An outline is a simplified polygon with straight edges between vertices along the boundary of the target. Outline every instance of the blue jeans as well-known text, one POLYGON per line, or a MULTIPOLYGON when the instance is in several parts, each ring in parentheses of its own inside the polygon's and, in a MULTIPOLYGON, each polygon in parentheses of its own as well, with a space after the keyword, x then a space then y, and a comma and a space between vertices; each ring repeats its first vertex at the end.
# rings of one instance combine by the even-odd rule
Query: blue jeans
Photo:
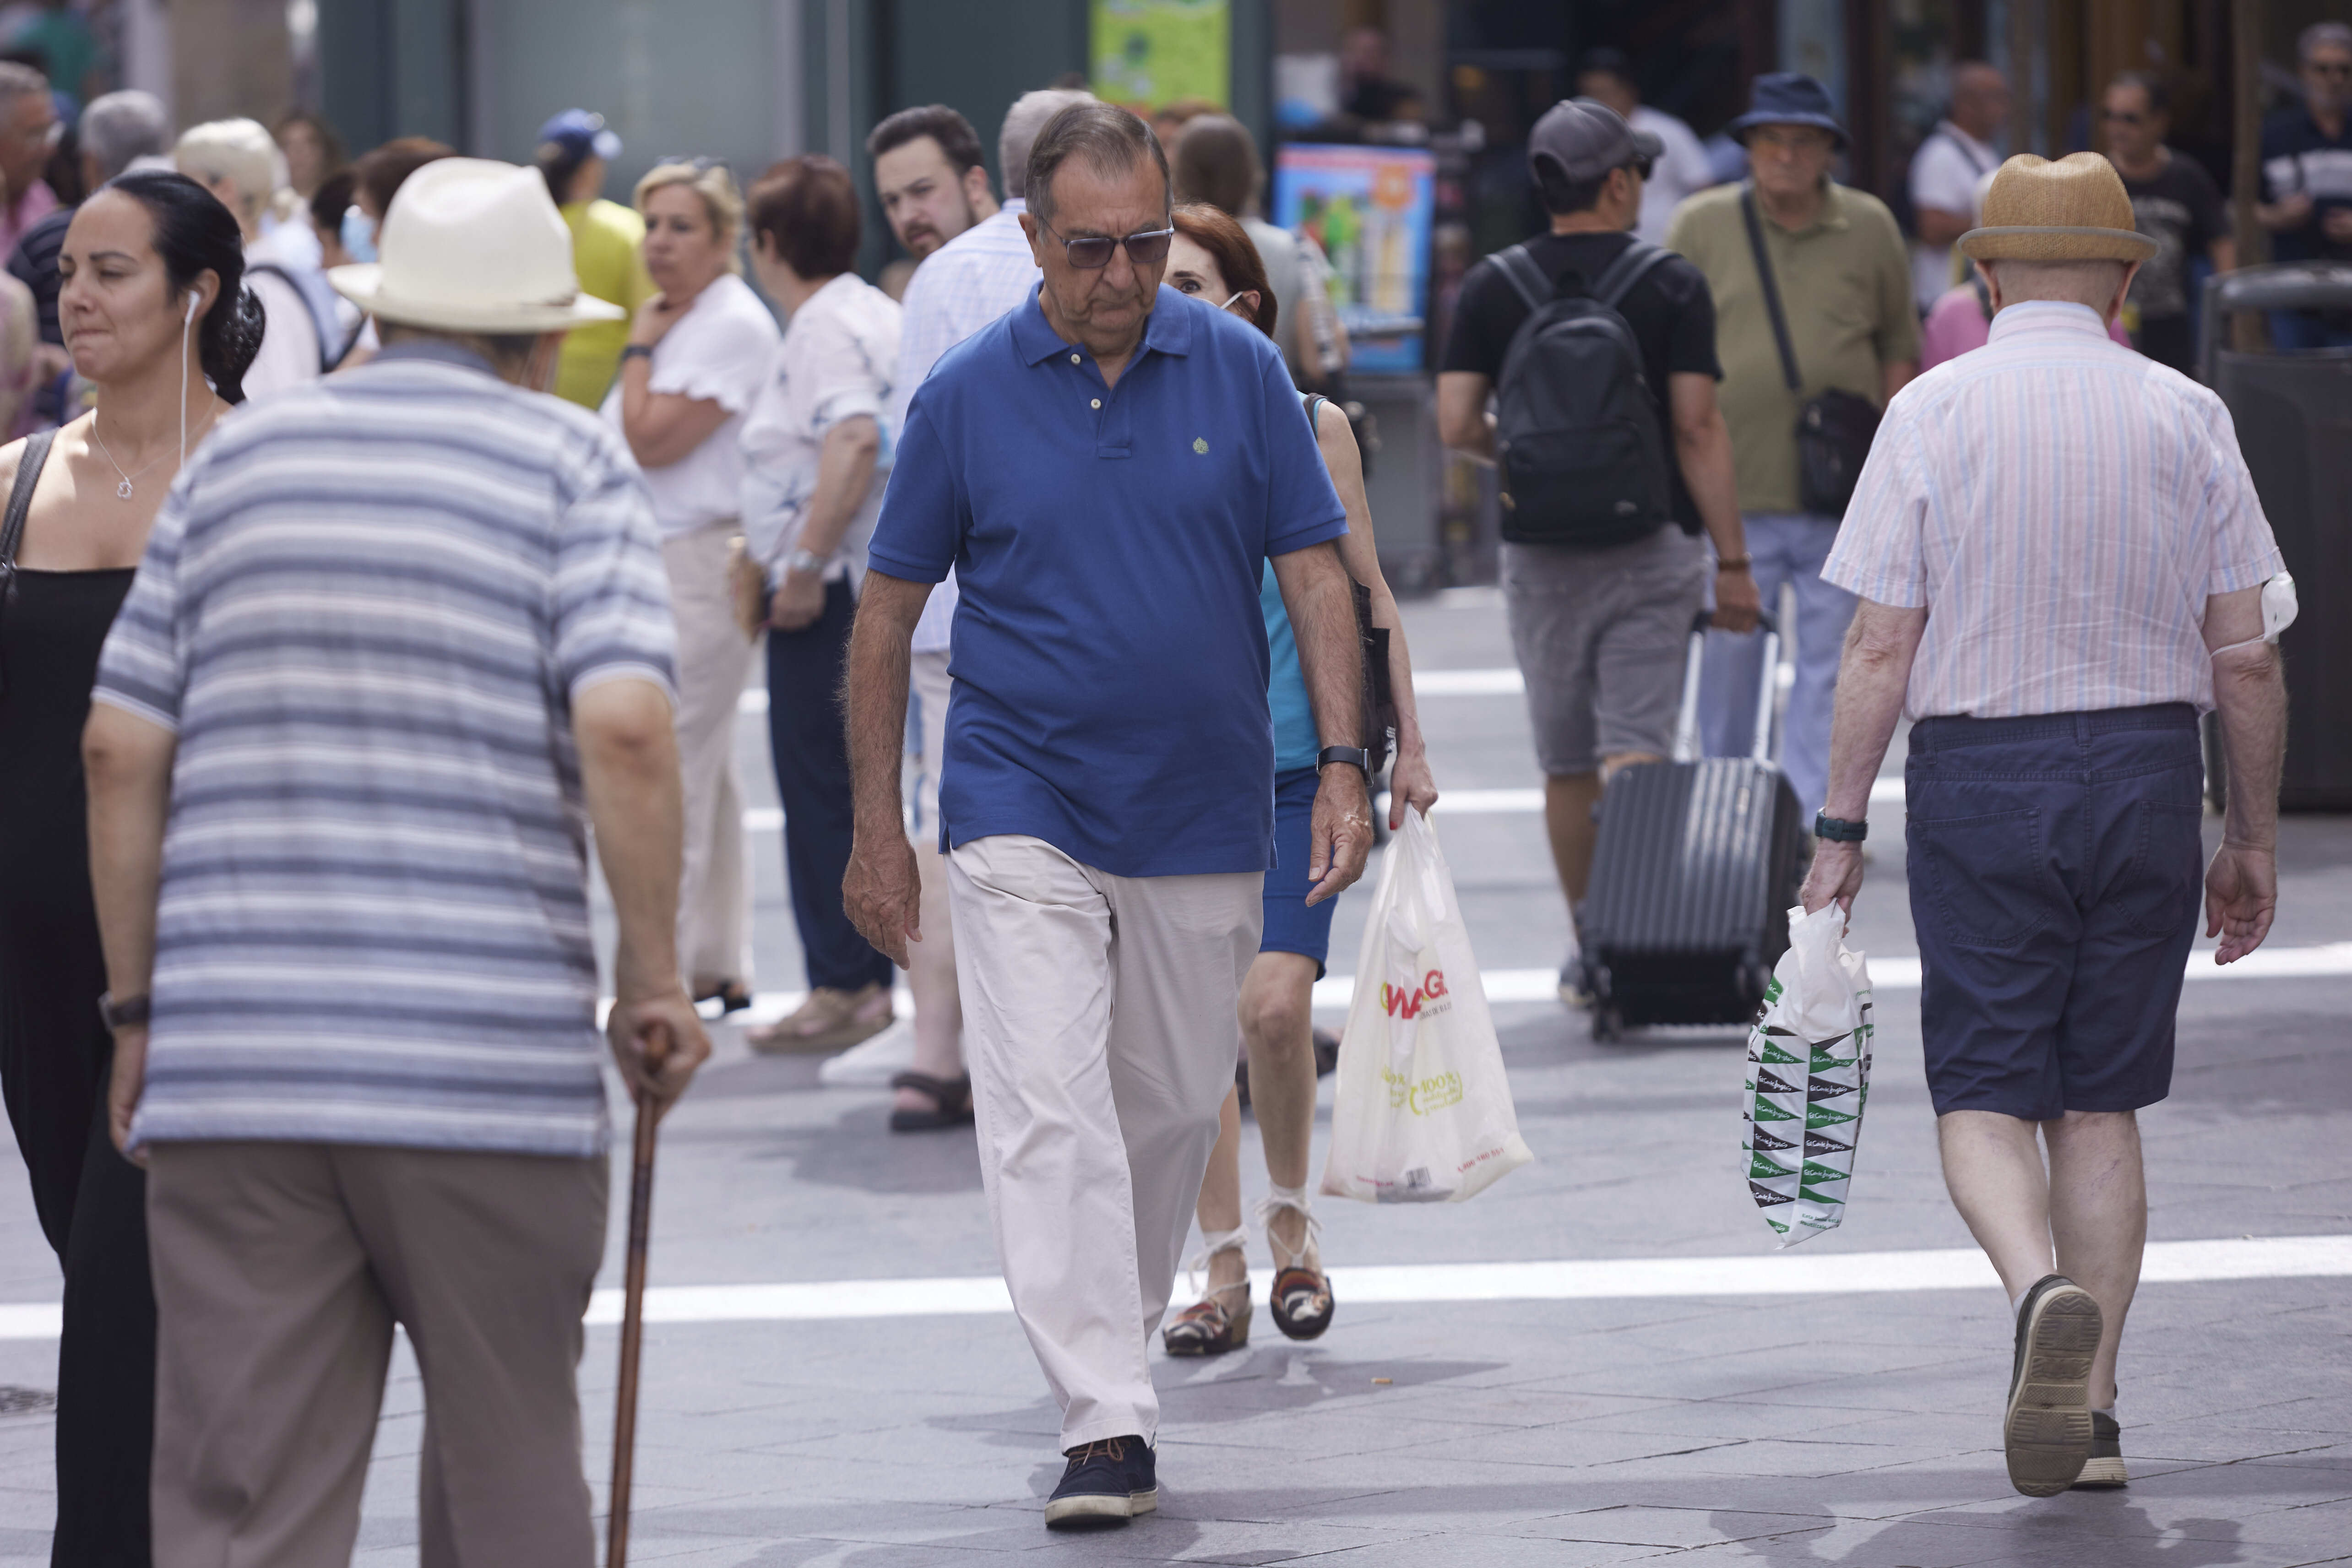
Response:
MULTIPOLYGON (((1794 630, 1795 680, 1783 721, 1780 765, 1793 787, 1808 828, 1824 800, 1833 695, 1843 643, 1857 602, 1854 596, 1822 580, 1820 571, 1836 540, 1838 519, 1812 514, 1759 514, 1744 520, 1752 573, 1767 612, 1775 611, 1784 583, 1795 588, 1796 621, 1793 629, 1782 624, 1784 639, 1794 630)), ((1711 630, 1707 634, 1701 685, 1700 728, 1703 749, 1709 757, 1745 757, 1751 750, 1763 640, 1758 633, 1738 635, 1711 630)))
POLYGON ((2074 1112, 2127 1112, 2161 1101, 2169 1090, 2177 1008, 2201 902, 2201 758, 2196 716, 2187 704, 2012 718, 1928 717, 1913 727, 1906 771, 1907 877, 1923 969, 1921 1017, 1926 1071, 1937 1114, 1975 1109, 2039 1122, 2074 1112))
POLYGON ((845 913, 841 889, 852 849, 854 819, 849 767, 840 697, 856 599, 846 581, 827 583, 824 609, 816 622, 795 632, 772 628, 765 633, 771 751, 783 816, 788 890, 811 987, 855 991, 870 983, 890 984, 894 966, 858 933, 845 913))

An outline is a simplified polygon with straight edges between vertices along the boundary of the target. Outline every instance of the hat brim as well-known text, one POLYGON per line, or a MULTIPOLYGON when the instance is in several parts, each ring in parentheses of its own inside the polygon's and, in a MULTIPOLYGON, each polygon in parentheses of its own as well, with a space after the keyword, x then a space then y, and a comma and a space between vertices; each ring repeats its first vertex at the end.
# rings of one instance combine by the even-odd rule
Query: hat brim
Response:
POLYGON ((2098 226, 2015 225, 1976 228, 1967 232, 1955 243, 1962 255, 1974 261, 2091 261, 2143 262, 2153 256, 2158 248, 2157 241, 2135 231, 2098 226))
POLYGON ((1726 128, 1726 133, 1744 147, 1749 131, 1761 125, 1771 124, 1801 125, 1827 131, 1835 138, 1837 150, 1844 152, 1850 145, 1850 137, 1843 126, 1828 116, 1794 111, 1778 112, 1751 112, 1732 120, 1726 128))
POLYGON ((467 305, 404 298, 384 289, 381 264, 354 264, 329 269, 328 280, 337 292, 366 313, 404 325, 447 330, 499 333, 543 332, 627 319, 625 308, 582 293, 570 301, 550 302, 514 301, 486 305, 467 305))

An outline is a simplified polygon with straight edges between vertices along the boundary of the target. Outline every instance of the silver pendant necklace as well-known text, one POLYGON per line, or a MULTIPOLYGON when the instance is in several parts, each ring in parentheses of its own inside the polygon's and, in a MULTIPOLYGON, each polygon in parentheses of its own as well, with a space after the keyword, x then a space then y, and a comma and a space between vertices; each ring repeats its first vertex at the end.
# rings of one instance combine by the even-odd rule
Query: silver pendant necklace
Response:
MULTIPOLYGON (((174 453, 168 450, 134 473, 126 473, 107 448, 99 432, 97 420, 93 416, 90 433, 93 442, 117 472, 120 481, 116 489, 117 497, 127 501, 133 497, 135 480, 144 476, 174 453)), ((198 435, 212 422, 209 416, 205 425, 199 427, 198 435)))

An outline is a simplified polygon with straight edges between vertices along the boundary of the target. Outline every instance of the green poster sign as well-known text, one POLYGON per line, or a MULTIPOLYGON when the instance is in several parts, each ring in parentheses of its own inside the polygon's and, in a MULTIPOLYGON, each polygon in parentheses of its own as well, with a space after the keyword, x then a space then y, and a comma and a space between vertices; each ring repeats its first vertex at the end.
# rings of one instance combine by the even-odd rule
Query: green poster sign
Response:
POLYGON ((1223 107, 1228 104, 1231 43, 1231 0, 1092 0, 1093 90, 1108 100, 1154 109, 1181 99, 1202 99, 1223 107))

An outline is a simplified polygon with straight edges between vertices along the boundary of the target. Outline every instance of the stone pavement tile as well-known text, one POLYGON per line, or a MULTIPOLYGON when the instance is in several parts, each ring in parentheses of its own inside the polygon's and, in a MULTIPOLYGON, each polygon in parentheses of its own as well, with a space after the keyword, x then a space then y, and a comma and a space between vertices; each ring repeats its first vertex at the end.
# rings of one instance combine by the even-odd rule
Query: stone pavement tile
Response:
POLYGON ((1925 1423, 1909 1411, 1895 1416, 1872 1411, 1824 1409, 1727 1399, 1702 1399, 1656 1403, 1648 1406, 1575 1419, 1570 1425, 1586 1429, 1727 1439, 1794 1437, 1872 1442, 1916 1440, 1925 1423))
POLYGON ((47 1455, 54 1453, 56 1420, 53 1413, 28 1413, 0 1416, 0 1459, 11 1458, 23 1454, 37 1453, 47 1455))
POLYGON ((1569 1542, 1483 1534, 1450 1534, 1399 1544, 1370 1545, 1313 1559, 1316 1568, 1602 1568, 1611 1564, 1654 1560, 1662 1555, 1655 1547, 1602 1543, 1569 1542))
POLYGON ((1826 1530, 1836 1521, 1828 1516, 1796 1510, 1780 1512, 1750 1512, 1730 1510, 1631 1504, 1591 1509, 1520 1523, 1493 1532, 1583 1542, 1611 1542, 1675 1549, 1826 1530))
MULTIPOLYGON (((1678 1568, 1716 1568, 1717 1564, 1768 1565, 1771 1568, 1810 1568, 1816 1564, 1835 1564, 1839 1568, 2012 1568, 2017 1560, 2000 1542, 1967 1539, 1955 1532, 1916 1527, 1906 1521, 1846 1521, 1824 1528, 1696 1547, 1669 1560, 1678 1568)), ((2100 1565, 2093 1560, 2079 1560, 2070 1568, 2126 1568, 2122 1563, 2100 1565)))
POLYGON ((1599 1429, 1579 1423, 1507 1431, 1486 1430, 1468 1439, 1422 1441, 1417 1427, 1395 1435, 1411 1440, 1391 1444, 1389 1452, 1401 1459, 1424 1455, 1496 1466, 1538 1466, 1577 1469, 1687 1454, 1732 1445, 1736 1439, 1599 1429))
MULTIPOLYGON (((1685 1402, 1657 1398, 1557 1392, 1507 1385, 1488 1387, 1448 1384, 1420 1390, 1384 1387, 1373 1389, 1367 1407, 1399 1424, 1433 1418, 1466 1425, 1519 1428, 1675 1407, 1685 1402)), ((1650 1430, 1648 1427, 1628 1426, 1624 1430, 1650 1430)))
POLYGON ((2263 1459, 2336 1464, 2352 1471, 2352 1443, 2343 1432, 2303 1431, 2251 1425, 2236 1415, 2207 1417, 2193 1417, 2147 1425, 2129 1424, 2125 1427, 2124 1440, 2126 1458, 2144 1453, 2152 1458, 2221 1462, 2263 1459))

